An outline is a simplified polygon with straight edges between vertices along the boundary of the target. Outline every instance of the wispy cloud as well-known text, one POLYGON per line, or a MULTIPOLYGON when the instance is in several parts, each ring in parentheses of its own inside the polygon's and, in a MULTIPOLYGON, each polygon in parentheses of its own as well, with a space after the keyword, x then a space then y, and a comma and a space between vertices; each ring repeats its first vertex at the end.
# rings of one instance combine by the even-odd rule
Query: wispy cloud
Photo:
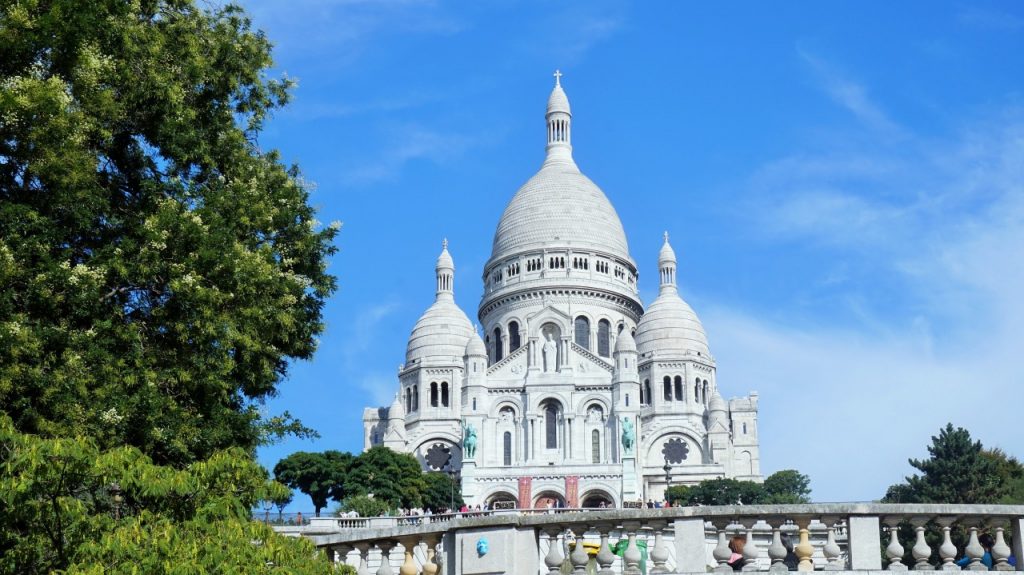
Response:
MULTIPOLYGON (((1024 373, 1018 366, 1024 346, 1024 193, 1024 113, 1012 108, 977 118, 938 141, 905 131, 899 145, 864 146, 795 154, 764 166, 751 178, 752 226, 773 241, 800 242, 827 259, 842 260, 837 283, 826 269, 819 287, 830 290, 833 300, 850 302, 853 320, 826 326, 790 317, 780 323, 755 313, 714 308, 703 315, 713 334, 723 382, 744 382, 762 392, 762 448, 769 470, 795 466, 825 486, 815 494, 823 500, 876 498, 911 471, 905 459, 921 456, 930 436, 948 421, 966 427, 988 445, 998 445, 1014 453, 1024 453, 1024 438, 1006 432, 1012 405, 1020 402, 1024 373), (891 301, 864 299, 864 285, 883 284, 914 305, 909 310, 891 301), (850 286, 850 261, 869 276, 850 286), (786 404, 774 403, 781 396, 790 398, 786 404)), ((856 98, 850 106, 872 122, 884 117, 856 98)))
POLYGON ((378 149, 374 160, 349 170, 343 177, 350 184, 365 184, 395 179, 407 163, 416 160, 425 160, 438 164, 444 164, 460 157, 465 150, 477 140, 468 135, 453 133, 444 133, 417 126, 407 126, 400 129, 392 130, 388 143, 378 149))
POLYGON ((992 30, 1015 31, 1024 28, 1024 17, 1014 14, 989 8, 984 8, 977 6, 970 6, 965 8, 957 15, 957 19, 962 23, 971 26, 992 30))
POLYGON ((822 83, 822 87, 835 102, 850 112, 867 127, 883 135, 890 137, 898 137, 904 134, 904 130, 892 120, 869 96, 867 88, 863 85, 845 76, 835 67, 822 58, 801 47, 797 52, 802 60, 809 65, 822 83))
POLYGON ((374 370, 367 364, 366 359, 373 346, 377 345, 381 338, 380 327, 402 308, 397 302, 385 302, 370 306, 363 310, 349 326, 341 340, 341 365, 344 373, 339 375, 346 381, 353 382, 361 397, 365 398, 374 406, 390 406, 397 383, 396 373, 383 370, 374 370))

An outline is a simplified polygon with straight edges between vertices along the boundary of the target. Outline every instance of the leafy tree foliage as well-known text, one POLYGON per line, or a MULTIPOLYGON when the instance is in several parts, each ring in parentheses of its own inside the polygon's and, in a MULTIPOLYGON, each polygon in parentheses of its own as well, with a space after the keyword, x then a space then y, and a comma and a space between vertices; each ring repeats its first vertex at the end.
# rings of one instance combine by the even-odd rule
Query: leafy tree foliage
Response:
POLYGON ((327 506, 328 498, 343 499, 343 488, 350 465, 353 459, 352 454, 329 450, 321 453, 296 452, 281 460, 274 466, 274 474, 277 481, 310 496, 315 508, 316 517, 320 515, 320 510, 327 506))
POLYGON ((16 431, 10 418, 0 415, 0 573, 44 573, 57 571, 86 574, 280 572, 304 574, 334 573, 334 567, 315 552, 309 541, 279 536, 263 524, 250 519, 249 510, 258 499, 273 499, 288 491, 283 485, 268 481, 266 471, 245 451, 237 448, 216 453, 181 470, 155 464, 134 446, 100 450, 91 437, 46 439, 16 431), (112 484, 118 484, 122 500, 118 506, 112 484))
POLYGON ((436 513, 444 509, 455 510, 460 509, 464 503, 461 491, 461 485, 458 481, 454 481, 449 475, 443 472, 427 472, 423 477, 425 484, 423 495, 423 507, 436 513))
POLYGON ((353 495, 366 495, 373 494, 374 498, 386 502, 393 507, 411 508, 423 506, 423 493, 427 485, 419 462, 411 455, 397 452, 382 446, 375 446, 361 454, 353 460, 344 487, 346 492, 353 495))
POLYGON ((901 503, 953 503, 976 504, 997 502, 1008 491, 1001 478, 999 457, 990 452, 987 456, 980 441, 973 441, 968 430, 955 427, 950 423, 932 438, 932 445, 928 447, 930 458, 921 460, 910 459, 908 463, 922 473, 906 477, 906 483, 890 486, 882 502, 901 503))
POLYGON ((323 325, 321 308, 336 282, 325 270, 337 227, 319 229, 298 169, 282 165, 276 153, 262 151, 256 140, 265 118, 288 99, 289 81, 267 79, 271 45, 236 5, 196 7, 191 0, 97 2, 24 0, 0 6, 0 281, 0 404, 19 430, 49 436, 89 435, 102 447, 133 444, 157 462, 183 467, 233 445, 249 449, 280 434, 311 432, 286 414, 262 419, 258 410, 286 374, 290 360, 310 358, 323 325))
POLYGON ((766 478, 763 484, 750 481, 721 478, 703 481, 693 486, 674 486, 669 489, 666 495, 669 501, 676 505, 731 505, 808 503, 810 492, 808 477, 794 470, 782 470, 766 478))
POLYGON ((343 500, 337 508, 337 512, 345 512, 354 511, 361 517, 375 517, 383 515, 394 510, 394 508, 384 501, 367 495, 354 495, 343 500))

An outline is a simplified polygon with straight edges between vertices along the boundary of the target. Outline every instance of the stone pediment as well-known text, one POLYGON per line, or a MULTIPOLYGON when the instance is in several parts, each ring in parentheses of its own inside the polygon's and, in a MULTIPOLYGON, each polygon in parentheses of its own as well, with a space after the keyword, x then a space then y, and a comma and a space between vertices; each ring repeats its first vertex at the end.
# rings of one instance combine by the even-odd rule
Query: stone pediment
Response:
POLYGON ((574 343, 571 344, 573 355, 573 366, 575 373, 612 373, 614 368, 613 365, 604 359, 574 343))
POLYGON ((528 365, 528 358, 527 354, 528 346, 522 346, 504 358, 487 369, 487 378, 492 377, 502 379, 520 378, 525 377, 528 365))

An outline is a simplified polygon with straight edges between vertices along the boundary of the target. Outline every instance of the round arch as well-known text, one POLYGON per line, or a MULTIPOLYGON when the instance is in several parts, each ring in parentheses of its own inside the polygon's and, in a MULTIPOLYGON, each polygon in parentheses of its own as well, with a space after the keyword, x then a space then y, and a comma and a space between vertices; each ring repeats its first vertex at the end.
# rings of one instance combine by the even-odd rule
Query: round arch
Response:
POLYGON ((499 488, 489 493, 482 498, 489 509, 493 509, 495 503, 500 503, 505 504, 500 507, 507 507, 507 503, 511 502, 513 508, 519 508, 517 496, 507 489, 499 488))
POLYGON ((418 443, 412 453, 425 471, 438 471, 450 469, 462 469, 462 457, 461 438, 449 433, 442 432, 432 434, 418 443), (447 459, 441 454, 447 449, 447 459), (441 448, 434 448, 440 444, 441 448))
POLYGON ((699 464, 704 462, 704 446, 703 442, 693 430, 687 427, 679 426, 671 426, 663 429, 644 442, 643 451, 646 455, 646 461, 660 462, 663 461, 663 456, 658 448, 663 442, 672 437, 682 437, 689 445, 691 451, 687 461, 699 464))
POLYGON ((608 400, 599 394, 593 393, 585 396, 575 404, 575 413, 580 414, 586 414, 586 410, 592 404, 597 404, 603 409, 606 414, 610 414, 610 406, 608 400))
POLYGON ((540 492, 535 498, 533 504, 533 508, 536 509, 555 508, 564 507, 566 503, 563 495, 557 491, 548 489, 540 492))
POLYGON ((516 417, 521 417, 523 414, 523 409, 519 400, 511 398, 502 398, 502 399, 494 403, 489 410, 488 416, 493 419, 498 418, 502 409, 508 407, 512 409, 516 417))
POLYGON ((585 508, 612 508, 616 507, 615 499, 612 494, 604 489, 597 488, 589 490, 582 495, 580 499, 580 507, 585 508))

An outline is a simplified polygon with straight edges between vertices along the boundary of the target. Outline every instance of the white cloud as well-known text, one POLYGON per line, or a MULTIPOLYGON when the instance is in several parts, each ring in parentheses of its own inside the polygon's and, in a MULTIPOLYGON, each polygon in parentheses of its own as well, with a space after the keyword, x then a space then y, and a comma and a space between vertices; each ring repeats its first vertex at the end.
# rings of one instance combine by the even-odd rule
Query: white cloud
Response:
MULTIPOLYGON (((702 313, 716 351, 723 389, 736 392, 754 389, 761 391, 761 441, 764 472, 793 467, 811 475, 817 500, 864 500, 882 497, 886 487, 912 472, 907 457, 924 457, 929 438, 948 422, 964 427, 984 443, 1024 456, 1024 438, 1011 430, 1024 393, 1024 199, 1024 115, 1015 108, 970 121, 943 140, 921 138, 902 128, 900 145, 865 146, 796 154, 764 166, 751 177, 748 216, 768 241, 802 243, 824 261, 842 261, 836 272, 824 270, 817 289, 830 291, 831 301, 849 302, 855 313, 829 327, 791 316, 780 322, 752 312, 726 311, 723 302, 702 313), (865 293, 864 282, 848 284, 852 267, 872 270, 872 277, 912 303, 912 309, 865 293)), ((865 99, 846 99, 830 91, 874 129, 896 127, 865 99)))

